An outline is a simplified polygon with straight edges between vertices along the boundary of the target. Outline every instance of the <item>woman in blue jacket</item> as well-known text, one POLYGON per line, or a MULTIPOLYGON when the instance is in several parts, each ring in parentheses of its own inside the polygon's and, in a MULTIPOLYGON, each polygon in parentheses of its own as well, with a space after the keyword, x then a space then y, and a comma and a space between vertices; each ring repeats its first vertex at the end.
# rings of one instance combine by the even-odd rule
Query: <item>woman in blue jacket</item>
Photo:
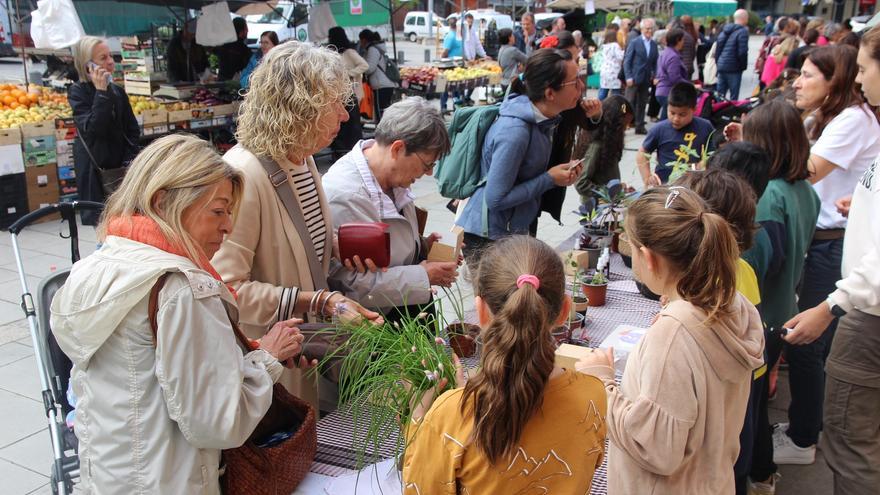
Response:
POLYGON ((279 39, 276 32, 272 31, 266 31, 261 34, 259 41, 260 48, 257 52, 253 54, 247 66, 242 71, 240 78, 240 84, 241 88, 246 89, 249 87, 249 79, 251 74, 266 53, 279 44, 279 39))
POLYGON ((528 234, 530 226, 540 213, 541 196, 553 187, 573 185, 581 173, 580 161, 567 162, 547 168, 552 146, 551 137, 561 118, 560 113, 579 105, 584 89, 584 81, 578 75, 578 67, 567 50, 539 49, 529 57, 523 74, 512 82, 510 95, 501 105, 499 116, 487 133, 482 148, 481 169, 485 182, 470 198, 457 222, 465 231, 465 256, 470 263, 477 262, 482 249, 495 240, 511 234, 528 234))

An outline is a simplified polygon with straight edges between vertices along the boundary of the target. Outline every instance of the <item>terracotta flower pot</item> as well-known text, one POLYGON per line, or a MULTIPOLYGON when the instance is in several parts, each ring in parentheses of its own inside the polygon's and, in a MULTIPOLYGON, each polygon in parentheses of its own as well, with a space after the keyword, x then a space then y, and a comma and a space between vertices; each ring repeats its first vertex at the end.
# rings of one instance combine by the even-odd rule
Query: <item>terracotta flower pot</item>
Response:
POLYGON ((446 327, 446 332, 449 337, 450 345, 454 352, 460 357, 469 357, 473 356, 476 350, 476 346, 475 337, 479 335, 480 331, 479 326, 465 323, 455 323, 446 327))
POLYGON ((598 285, 590 284, 583 284, 583 291, 589 302, 589 306, 604 306, 606 302, 607 288, 607 283, 598 285))
POLYGON ((573 300, 573 308, 576 313, 585 313, 589 305, 589 300, 584 296, 576 295, 573 300))

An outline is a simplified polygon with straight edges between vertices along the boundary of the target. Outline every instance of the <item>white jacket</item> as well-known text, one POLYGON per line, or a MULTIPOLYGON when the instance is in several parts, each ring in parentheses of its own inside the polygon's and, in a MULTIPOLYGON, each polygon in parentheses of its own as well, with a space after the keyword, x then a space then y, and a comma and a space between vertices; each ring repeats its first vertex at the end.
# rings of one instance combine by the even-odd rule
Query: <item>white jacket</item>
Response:
POLYGON ((75 431, 79 439, 81 476, 80 491, 97 494, 219 494, 220 450, 242 445, 271 404, 273 382, 280 376, 282 365, 263 349, 243 355, 231 329, 230 318, 238 318, 235 302, 226 287, 186 259, 138 242, 110 236, 99 251, 75 264, 65 285, 54 295, 51 324, 61 349, 72 359, 74 366, 71 379, 78 398, 75 431), (171 272, 160 294, 158 309, 158 342, 155 348, 147 314, 149 294, 160 274, 171 272))
POLYGON ((420 264, 421 237, 419 233, 415 207, 408 189, 397 188, 393 199, 382 192, 367 164, 362 149, 375 143, 370 140, 358 142, 351 151, 335 163, 322 178, 322 185, 327 196, 335 228, 347 223, 382 222, 388 224, 391 242, 391 262, 388 271, 362 274, 350 272, 340 265, 332 269, 328 280, 332 286, 363 305, 375 309, 389 309, 396 306, 426 304, 431 300, 432 293, 426 270, 420 264))

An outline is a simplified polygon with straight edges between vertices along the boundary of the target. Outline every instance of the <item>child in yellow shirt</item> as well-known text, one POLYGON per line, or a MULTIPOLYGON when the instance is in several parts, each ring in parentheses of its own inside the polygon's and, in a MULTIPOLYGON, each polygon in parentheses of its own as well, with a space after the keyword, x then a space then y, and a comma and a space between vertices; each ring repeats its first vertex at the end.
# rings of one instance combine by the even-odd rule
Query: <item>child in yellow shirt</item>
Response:
POLYGON ((476 309, 482 331, 481 371, 463 387, 443 393, 431 406, 432 397, 429 393, 413 411, 414 422, 407 429, 409 444, 404 455, 403 490, 404 495, 463 494, 588 493, 596 467, 601 465, 604 454, 606 397, 602 382, 594 377, 554 366, 555 343, 550 332, 567 319, 572 302, 565 292, 565 274, 559 257, 547 244, 527 236, 512 236, 494 243, 482 257, 475 277, 476 309))

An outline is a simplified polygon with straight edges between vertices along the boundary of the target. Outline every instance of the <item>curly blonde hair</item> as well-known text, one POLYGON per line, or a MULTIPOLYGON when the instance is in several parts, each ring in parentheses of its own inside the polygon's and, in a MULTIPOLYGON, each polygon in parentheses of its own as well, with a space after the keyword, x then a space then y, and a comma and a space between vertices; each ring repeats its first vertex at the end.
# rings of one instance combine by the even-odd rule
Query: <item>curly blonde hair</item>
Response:
POLYGON ((352 88, 340 54, 328 49, 294 41, 288 41, 273 48, 262 60, 250 77, 250 87, 241 106, 236 137, 237 141, 254 154, 278 159, 286 157, 291 149, 312 150, 319 146, 318 139, 327 132, 319 124, 319 117, 332 109, 333 105, 348 102, 352 96, 352 88))

